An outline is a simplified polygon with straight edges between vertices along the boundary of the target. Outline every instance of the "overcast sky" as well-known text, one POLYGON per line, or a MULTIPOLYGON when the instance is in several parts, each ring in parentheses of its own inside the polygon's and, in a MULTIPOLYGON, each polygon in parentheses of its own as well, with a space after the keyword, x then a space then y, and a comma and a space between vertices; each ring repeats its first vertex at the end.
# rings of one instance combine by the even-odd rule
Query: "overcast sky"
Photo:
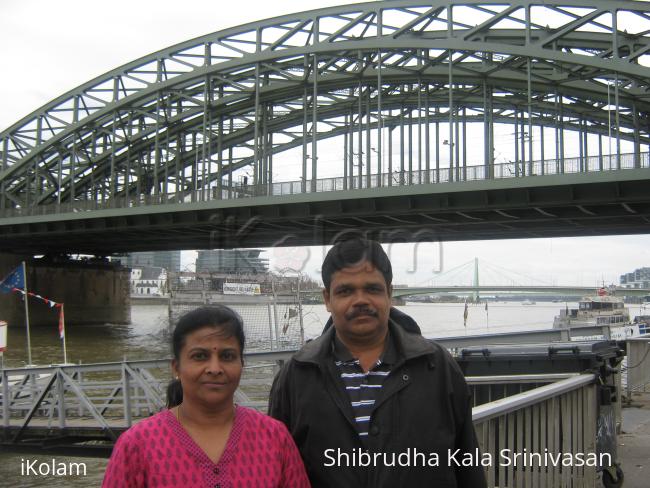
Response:
MULTIPOLYGON (((344 2, 337 0, 286 0, 276 1, 238 0, 234 2, 211 0, 112 0, 108 1, 70 0, 0 0, 0 131, 5 129, 52 99, 91 79, 139 57, 185 40, 244 23, 307 9, 333 6, 344 2)), ((391 248, 397 283, 419 284, 436 277, 435 271, 452 269, 477 257, 486 264, 480 275, 486 280, 500 269, 511 281, 520 284, 542 283, 592 286, 601 283, 618 283, 619 275, 650 264, 650 235, 635 236, 459 242, 443 243, 441 264, 439 246, 391 248)), ((303 250, 295 254, 309 274, 316 274, 324 252, 323 248, 316 247, 303 250)), ((286 253, 271 250, 268 254, 274 264, 286 261, 286 253)), ((184 253, 184 265, 192 260, 192 254, 184 253)))

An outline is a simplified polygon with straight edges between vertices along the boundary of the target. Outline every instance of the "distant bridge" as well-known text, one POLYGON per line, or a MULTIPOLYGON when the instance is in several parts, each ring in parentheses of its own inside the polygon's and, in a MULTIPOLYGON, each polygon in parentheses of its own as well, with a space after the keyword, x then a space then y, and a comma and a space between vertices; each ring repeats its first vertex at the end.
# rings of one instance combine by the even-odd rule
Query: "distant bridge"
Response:
MULTIPOLYGON (((598 288, 594 287, 562 286, 501 286, 481 285, 479 286, 443 286, 421 287, 397 287, 393 289, 393 297, 399 297, 419 295, 444 293, 455 294, 480 293, 480 295, 489 294, 541 294, 575 296, 585 296, 596 295, 598 288)), ((650 296, 650 289, 628 288, 617 287, 613 289, 608 287, 608 293, 617 296, 633 296, 637 297, 650 296)))
MULTIPOLYGON (((444 286, 406 287, 394 287, 392 295, 395 298, 410 296, 433 294, 477 294, 481 295, 490 294, 509 294, 513 295, 520 294, 542 294, 579 297, 596 295, 599 287, 563 286, 514 286, 492 285, 469 286, 459 285, 448 285, 444 286)), ((650 296, 650 289, 611 287, 606 288, 611 296, 632 296, 637 297, 650 296)), ((322 289, 301 290, 301 294, 314 295, 322 295, 322 289)))

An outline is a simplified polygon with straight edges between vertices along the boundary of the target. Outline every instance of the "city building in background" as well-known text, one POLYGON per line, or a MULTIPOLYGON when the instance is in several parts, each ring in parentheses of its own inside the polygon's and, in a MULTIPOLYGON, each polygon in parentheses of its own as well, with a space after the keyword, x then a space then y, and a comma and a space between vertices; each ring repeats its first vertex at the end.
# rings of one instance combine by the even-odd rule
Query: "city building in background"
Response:
POLYGON ((162 296, 166 295, 168 286, 167 281, 168 276, 165 268, 161 267, 133 267, 131 270, 131 294, 137 296, 162 296))
POLYGON ((203 273, 251 274, 261 274, 269 272, 269 260, 260 254, 266 251, 262 249, 234 249, 224 250, 219 249, 215 250, 204 250, 198 251, 198 256, 196 260, 196 273, 203 273))
POLYGON ((650 267, 642 267, 644 268, 639 268, 632 272, 621 275, 620 279, 620 283, 622 287, 627 288, 650 288, 650 267))
POLYGON ((132 268, 139 267, 143 268, 148 267, 157 267, 164 268, 169 272, 179 272, 181 267, 181 250, 175 250, 173 251, 161 251, 139 252, 130 254, 126 256, 126 260, 124 261, 125 265, 132 268))

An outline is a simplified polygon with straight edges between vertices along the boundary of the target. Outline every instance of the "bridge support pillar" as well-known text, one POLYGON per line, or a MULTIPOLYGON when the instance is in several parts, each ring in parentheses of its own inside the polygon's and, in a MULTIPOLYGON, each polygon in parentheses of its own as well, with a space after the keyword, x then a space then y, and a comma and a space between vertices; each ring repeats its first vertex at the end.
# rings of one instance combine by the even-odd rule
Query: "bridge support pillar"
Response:
MULTIPOLYGON (((48 261, 27 256, 8 254, 0 254, 0 280, 19 265, 22 260, 26 261, 28 291, 58 303, 65 303, 65 325, 85 325, 111 323, 116 324, 130 324, 130 273, 129 269, 107 261, 97 259, 48 261)), ((21 293, 0 294, 0 319, 8 322, 10 326, 25 326, 24 309, 21 293)), ((58 310, 52 308, 41 299, 30 297, 29 308, 31 326, 56 326, 58 322, 58 310)))

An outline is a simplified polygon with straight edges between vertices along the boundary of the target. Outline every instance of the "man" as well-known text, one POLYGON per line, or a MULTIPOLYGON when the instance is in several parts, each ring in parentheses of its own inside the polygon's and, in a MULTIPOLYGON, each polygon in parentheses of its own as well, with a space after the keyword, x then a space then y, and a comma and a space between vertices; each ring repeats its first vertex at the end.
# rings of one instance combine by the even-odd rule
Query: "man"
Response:
POLYGON ((269 413, 286 424, 296 441, 314 488, 379 488, 387 487, 485 488, 483 469, 479 464, 478 447, 471 419, 470 393, 460 370, 446 350, 421 336, 417 325, 410 317, 391 309, 392 279, 391 263, 379 243, 360 239, 337 243, 326 256, 322 269, 325 303, 333 324, 317 339, 307 343, 282 369, 275 380, 271 391, 269 413), (463 453, 469 453, 477 460, 471 468, 458 466, 463 453))

